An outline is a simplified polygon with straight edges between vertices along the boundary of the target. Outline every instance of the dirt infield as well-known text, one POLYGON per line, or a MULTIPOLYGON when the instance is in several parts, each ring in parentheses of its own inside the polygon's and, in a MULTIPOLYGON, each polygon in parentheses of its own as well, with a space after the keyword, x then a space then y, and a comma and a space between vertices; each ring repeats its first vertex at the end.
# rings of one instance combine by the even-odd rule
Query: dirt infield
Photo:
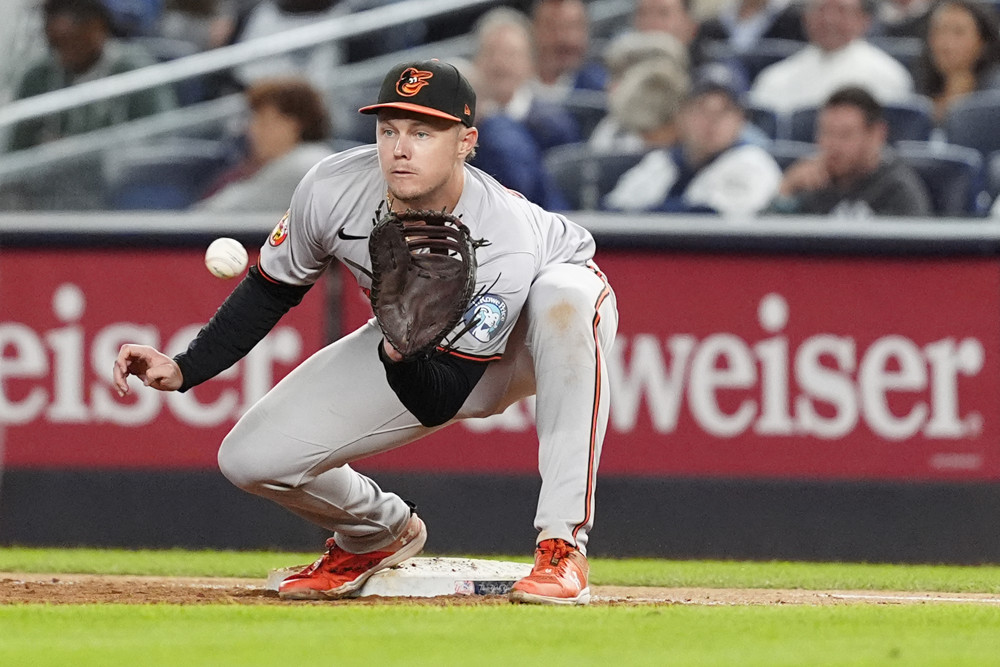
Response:
MULTIPOLYGON (((331 604, 336 605, 383 604, 480 605, 508 604, 505 596, 453 596, 434 598, 384 598, 372 597, 326 602, 289 602, 280 600, 275 593, 265 590, 264 580, 244 579, 45 574, 0 573, 0 605, 32 603, 49 604, 83 604, 94 603, 198 605, 215 604, 271 605, 278 604, 331 604)), ((780 590, 770 589, 721 589, 594 586, 592 605, 814 605, 975 603, 1000 606, 1000 596, 988 594, 925 592, 780 590)))

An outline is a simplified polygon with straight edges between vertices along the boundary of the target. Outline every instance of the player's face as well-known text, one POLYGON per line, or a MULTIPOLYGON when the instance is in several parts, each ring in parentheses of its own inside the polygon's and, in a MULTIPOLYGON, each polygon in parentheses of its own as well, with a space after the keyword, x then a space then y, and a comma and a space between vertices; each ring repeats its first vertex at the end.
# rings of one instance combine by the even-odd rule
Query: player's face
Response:
POLYGON ((379 113, 377 129, 377 142, 379 161, 391 198, 411 208, 428 209, 454 208, 462 191, 465 158, 475 146, 478 134, 476 130, 453 121, 398 110, 384 110, 379 113))

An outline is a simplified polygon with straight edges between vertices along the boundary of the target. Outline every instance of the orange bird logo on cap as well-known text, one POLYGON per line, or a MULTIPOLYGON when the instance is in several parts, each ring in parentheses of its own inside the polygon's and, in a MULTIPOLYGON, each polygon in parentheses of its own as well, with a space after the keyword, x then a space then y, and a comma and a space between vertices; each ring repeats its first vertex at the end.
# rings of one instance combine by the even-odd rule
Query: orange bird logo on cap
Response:
POLYGON ((417 94, 424 86, 428 85, 429 79, 433 76, 433 72, 418 70, 416 68, 410 67, 402 72, 399 80, 396 85, 397 92, 402 96, 407 97, 411 97, 417 94))

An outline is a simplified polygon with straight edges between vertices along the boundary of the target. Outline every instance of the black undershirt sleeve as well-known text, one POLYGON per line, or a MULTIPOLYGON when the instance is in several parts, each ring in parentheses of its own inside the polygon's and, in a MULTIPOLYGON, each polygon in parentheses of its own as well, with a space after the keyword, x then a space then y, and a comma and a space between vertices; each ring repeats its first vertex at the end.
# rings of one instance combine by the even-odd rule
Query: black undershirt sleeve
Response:
POLYGON ((431 427, 443 424, 455 416, 484 373, 489 362, 463 359, 450 354, 444 354, 427 359, 395 362, 386 357, 381 340, 378 346, 378 355, 384 366, 388 383, 405 407, 425 426, 431 427))
POLYGON ((173 357, 183 373, 183 383, 179 390, 183 392, 221 373, 245 356, 277 323, 286 312, 301 301, 311 285, 299 286, 271 282, 263 277, 256 266, 252 266, 247 275, 226 299, 211 319, 199 332, 186 351, 173 357))

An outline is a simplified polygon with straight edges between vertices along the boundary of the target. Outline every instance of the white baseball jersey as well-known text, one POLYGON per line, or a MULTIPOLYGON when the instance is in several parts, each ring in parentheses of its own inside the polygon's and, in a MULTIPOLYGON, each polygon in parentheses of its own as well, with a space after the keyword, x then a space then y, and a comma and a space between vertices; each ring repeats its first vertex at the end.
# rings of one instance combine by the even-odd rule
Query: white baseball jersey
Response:
MULTIPOLYGON (((467 309, 466 322, 479 315, 481 322, 453 345, 455 353, 479 359, 498 358, 503 352, 510 332, 524 304, 532 280, 543 268, 557 264, 585 265, 594 255, 595 243, 589 232, 562 216, 544 210, 511 191, 480 170, 466 164, 464 189, 453 213, 469 228, 472 238, 490 242, 475 251, 478 263, 476 293, 480 295, 467 309)), ((347 265, 366 294, 371 287, 370 278, 352 265, 371 268, 367 239, 377 216, 386 211, 386 184, 379 166, 376 147, 371 144, 335 154, 318 163, 305 177, 294 193, 290 208, 261 250, 259 267, 266 276, 283 283, 305 285, 317 281, 333 259, 350 260, 347 265)))
MULTIPOLYGON (((390 385, 390 367, 379 358, 383 334, 372 321, 315 352, 246 412, 224 441, 218 457, 221 471, 239 487, 271 499, 304 518, 333 532, 337 545, 355 554, 383 548, 403 531, 411 514, 406 503, 351 467, 352 462, 417 440, 452 422, 498 414, 523 397, 536 396, 535 418, 542 482, 535 521, 539 540, 561 538, 585 551, 594 516, 596 475, 608 419, 609 382, 605 353, 613 344, 618 320, 615 296, 604 276, 591 261, 595 246, 590 233, 562 216, 546 212, 473 167, 465 166, 463 192, 453 213, 461 217, 474 238, 490 242, 477 248, 477 294, 464 317, 479 320, 438 368, 457 362, 466 369, 477 360, 482 371, 447 422, 423 424, 390 385)), ((330 156, 314 167, 295 190, 290 209, 262 248, 258 269, 264 279, 297 286, 314 284, 334 259, 345 260, 362 289, 371 289, 369 277, 350 263, 370 268, 368 238, 375 217, 387 209, 386 186, 373 145, 330 156)), ((450 385, 427 383, 418 392, 437 385, 445 398, 450 385)), ((240 305, 253 299, 251 283, 240 305)))

